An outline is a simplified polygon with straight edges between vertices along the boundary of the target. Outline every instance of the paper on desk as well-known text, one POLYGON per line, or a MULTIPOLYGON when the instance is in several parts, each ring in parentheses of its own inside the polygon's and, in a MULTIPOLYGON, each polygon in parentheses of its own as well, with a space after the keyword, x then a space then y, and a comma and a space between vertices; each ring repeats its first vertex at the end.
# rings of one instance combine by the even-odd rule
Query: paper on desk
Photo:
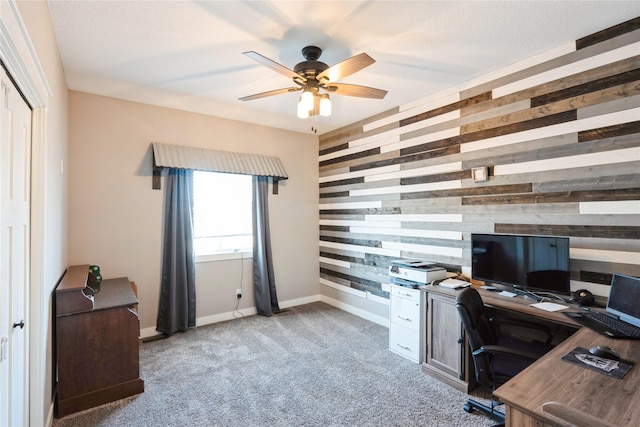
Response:
POLYGON ((547 311, 551 312, 558 311, 563 309, 570 308, 567 306, 550 302, 543 302, 539 303, 531 304, 532 307, 534 307, 547 311))

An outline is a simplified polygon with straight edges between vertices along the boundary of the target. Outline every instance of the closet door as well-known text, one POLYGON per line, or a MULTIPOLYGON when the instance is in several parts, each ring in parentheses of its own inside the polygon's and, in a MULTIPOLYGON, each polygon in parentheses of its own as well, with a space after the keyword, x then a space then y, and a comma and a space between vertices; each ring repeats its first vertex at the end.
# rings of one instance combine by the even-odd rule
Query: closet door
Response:
POLYGON ((1 70, 0 162, 0 294, 0 425, 18 426, 29 425, 28 408, 29 379, 28 375, 29 351, 28 345, 29 317, 28 309, 30 276, 30 226, 31 126, 31 110, 9 78, 4 69, 1 70))

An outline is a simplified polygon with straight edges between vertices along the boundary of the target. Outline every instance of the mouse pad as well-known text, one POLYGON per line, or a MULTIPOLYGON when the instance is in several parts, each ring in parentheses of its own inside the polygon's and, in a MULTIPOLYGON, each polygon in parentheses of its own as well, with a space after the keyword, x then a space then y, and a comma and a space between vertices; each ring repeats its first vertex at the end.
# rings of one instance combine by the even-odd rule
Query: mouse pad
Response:
POLYGON ((623 378, 628 371, 633 367, 634 363, 626 360, 621 359, 617 361, 599 357, 591 354, 588 350, 580 347, 577 347, 562 357, 562 360, 618 379, 623 378))

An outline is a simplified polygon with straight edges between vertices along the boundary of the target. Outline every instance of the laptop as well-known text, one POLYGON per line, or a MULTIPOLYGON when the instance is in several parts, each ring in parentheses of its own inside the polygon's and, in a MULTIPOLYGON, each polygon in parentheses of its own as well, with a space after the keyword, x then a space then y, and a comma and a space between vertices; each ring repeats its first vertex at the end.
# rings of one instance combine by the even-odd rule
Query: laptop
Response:
POLYGON ((614 274, 612 279, 609 297, 607 303, 605 312, 590 311, 584 312, 565 312, 564 314, 576 321, 576 322, 610 338, 635 339, 640 339, 640 278, 632 277, 619 274, 614 274))

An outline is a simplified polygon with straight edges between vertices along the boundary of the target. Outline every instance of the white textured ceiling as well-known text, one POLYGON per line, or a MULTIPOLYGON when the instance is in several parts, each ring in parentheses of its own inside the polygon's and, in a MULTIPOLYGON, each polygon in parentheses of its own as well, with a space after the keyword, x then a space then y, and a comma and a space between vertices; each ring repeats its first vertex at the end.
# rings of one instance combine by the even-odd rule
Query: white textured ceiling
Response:
POLYGON ((69 89, 309 133, 314 126, 320 134, 388 110, 570 42, 640 15, 640 1, 233 1, 84 1, 48 0, 49 7, 69 89), (299 93, 290 93, 244 102, 237 99, 243 96, 291 86, 290 80, 242 55, 245 51, 255 51, 290 68, 304 60, 300 50, 308 44, 323 48, 322 61, 331 65, 364 51, 375 59, 376 63, 340 81, 388 90, 387 98, 380 100, 333 95, 333 116, 296 119, 295 108, 299 93))

